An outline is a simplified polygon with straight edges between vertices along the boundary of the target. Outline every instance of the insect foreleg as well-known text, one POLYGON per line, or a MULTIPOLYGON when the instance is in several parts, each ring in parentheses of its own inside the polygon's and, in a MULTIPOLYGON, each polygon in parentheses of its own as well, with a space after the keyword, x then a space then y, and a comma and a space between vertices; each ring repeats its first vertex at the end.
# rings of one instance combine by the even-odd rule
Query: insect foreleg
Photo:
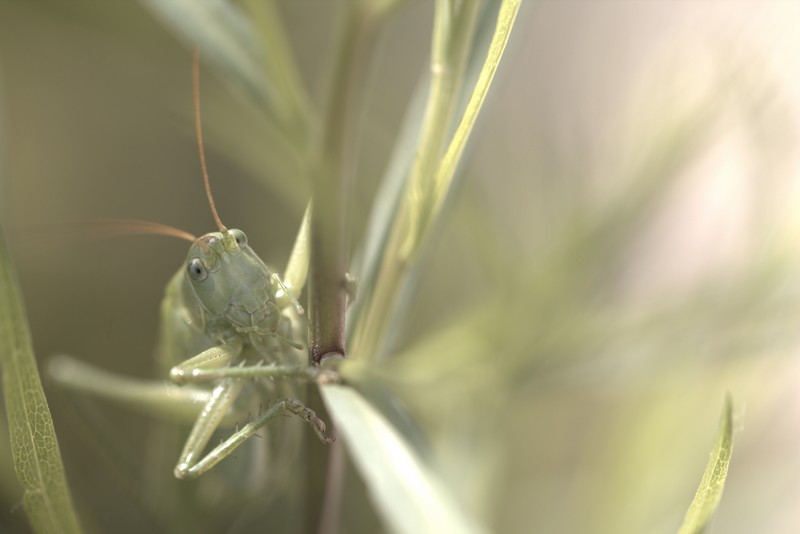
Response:
POLYGON ((182 451, 174 471, 176 478, 182 479, 187 477, 197 463, 210 439, 238 396, 243 386, 243 381, 234 379, 225 379, 215 387, 208 402, 195 423, 182 451))
POLYGON ((280 365, 258 365, 254 366, 247 366, 227 367, 212 369, 197 369, 183 377, 183 382, 202 382, 227 378, 239 378, 243 379, 262 378, 288 378, 319 383, 336 383, 341 381, 339 375, 335 370, 318 366, 280 365))
POLYGON ((273 419, 279 416, 293 414, 298 416, 308 423, 323 442, 328 443, 333 442, 335 438, 325 435, 326 426, 324 422, 318 418, 314 412, 295 399, 284 399, 279 401, 252 421, 243 427, 215 448, 204 457, 192 465, 187 467, 179 473, 177 467, 175 473, 178 478, 193 478, 203 474, 229 455, 242 443, 273 419))
POLYGON ((227 365, 241 354, 243 346, 242 338, 236 337, 221 345, 210 348, 191 358, 173 367, 170 372, 170 379, 175 383, 180 384, 186 382, 192 374, 203 368, 215 368, 227 365))

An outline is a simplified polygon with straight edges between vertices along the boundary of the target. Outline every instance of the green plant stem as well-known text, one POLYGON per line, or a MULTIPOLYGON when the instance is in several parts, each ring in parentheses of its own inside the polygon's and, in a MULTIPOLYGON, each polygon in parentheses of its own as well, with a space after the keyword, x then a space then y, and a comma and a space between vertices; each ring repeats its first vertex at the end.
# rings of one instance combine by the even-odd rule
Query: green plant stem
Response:
POLYGON ((342 31, 342 38, 333 67, 329 98, 317 157, 312 159, 311 176, 313 204, 311 222, 311 252, 309 282, 309 347, 311 363, 316 365, 330 355, 346 356, 345 335, 345 312, 347 289, 348 242, 346 232, 347 209, 352 163, 349 150, 353 127, 353 106, 368 48, 363 44, 369 40, 373 26, 360 9, 349 7, 342 31))
MULTIPOLYGON (((346 356, 345 315, 347 294, 348 244, 346 230, 352 161, 350 146, 353 136, 355 115, 353 111, 358 88, 363 85, 363 68, 367 63, 371 39, 379 18, 370 16, 370 11, 352 3, 345 11, 340 42, 333 65, 326 110, 319 143, 313 146, 317 151, 311 158, 310 172, 312 188, 310 247, 310 267, 308 284, 309 330, 309 356, 312 365, 318 365, 329 357, 342 357, 346 356)), ((343 480, 343 469, 329 471, 329 467, 337 462, 330 459, 342 445, 324 448, 317 443, 310 443, 308 453, 308 475, 306 501, 308 512, 306 532, 336 532, 338 528, 336 507, 340 506, 343 480)), ((309 405, 320 414, 324 408, 318 390, 310 387, 309 405)))

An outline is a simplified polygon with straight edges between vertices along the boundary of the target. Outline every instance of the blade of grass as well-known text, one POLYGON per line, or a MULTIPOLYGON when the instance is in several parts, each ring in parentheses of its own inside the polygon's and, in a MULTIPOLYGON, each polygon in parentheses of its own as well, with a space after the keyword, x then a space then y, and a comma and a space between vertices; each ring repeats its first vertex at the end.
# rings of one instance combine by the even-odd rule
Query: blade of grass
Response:
POLYGON ((701 534, 706 532, 712 518, 718 507, 722 494, 732 452, 733 445, 732 436, 732 402, 729 394, 725 400, 716 443, 709 460, 694 498, 687 512, 682 525, 677 534, 701 534))
MULTIPOLYGON (((364 295, 372 294, 382 257, 387 247, 393 222, 397 217, 398 210, 403 200, 403 191, 407 186, 418 145, 418 139, 425 115, 428 89, 431 82, 430 73, 426 72, 420 79, 407 107, 393 150, 382 179, 380 188, 374 199, 365 239, 353 272, 358 278, 358 292, 364 295)), ((477 78, 477 73, 472 72, 480 70, 479 57, 475 50, 483 51, 491 36, 490 27, 491 20, 487 21, 490 10, 485 7, 480 16, 479 27, 471 56, 466 70, 467 78, 477 78)), ((354 301, 348 308, 349 319, 347 323, 348 331, 347 339, 351 339, 368 300, 363 298, 354 301)), ((459 100, 464 108, 470 95, 462 86, 459 100)))
POLYGON ((343 437, 351 457, 366 483, 375 504, 390 531, 405 534, 415 534, 421 532, 476 533, 485 532, 484 528, 466 513, 453 499, 441 482, 421 460, 398 432, 382 416, 377 410, 353 389, 345 386, 328 385, 321 388, 321 392, 339 431, 343 437))
POLYGON ((431 83, 428 102, 418 144, 417 156, 412 167, 407 197, 402 215, 407 217, 410 228, 406 231, 403 255, 410 258, 412 251, 408 249, 416 243, 431 211, 429 205, 432 200, 435 183, 432 179, 442 157, 458 102, 459 89, 463 82, 468 56, 478 20, 479 2, 464 3, 459 5, 449 0, 437 0, 436 6, 430 67, 431 83))
MULTIPOLYGON (((412 227, 423 233, 431 226, 427 221, 436 217, 442 206, 452 183, 458 163, 461 159, 468 139, 474 127, 476 119, 485 99, 504 51, 520 6, 521 0, 503 1, 498 14, 496 30, 488 51, 486 59, 473 92, 458 126, 429 186, 431 189, 425 202, 420 203, 417 217, 421 221, 412 227)), ((418 247, 423 235, 416 236, 411 232, 407 244, 409 256, 418 247)))
POLYGON ((449 134, 450 119, 460 92, 452 80, 436 82, 439 77, 457 77, 461 83, 468 63, 464 61, 464 50, 454 51, 450 47, 460 46, 468 50, 477 17, 466 16, 454 21, 452 15, 453 5, 443 2, 438 2, 431 70, 432 86, 416 150, 408 156, 415 158, 408 181, 409 185, 387 239, 382 256, 376 259, 379 265, 369 300, 353 318, 355 323, 352 351, 360 357, 370 359, 379 357, 386 344, 386 333, 396 311, 401 289, 408 284, 414 257, 421 248, 421 244, 439 217, 447 193, 451 188, 456 169, 507 42, 520 5, 520 0, 504 0, 500 6, 494 33, 477 82, 452 139, 448 144, 444 136, 449 134), (441 35, 450 32, 455 35, 441 35))
MULTIPOLYGON (((363 295, 372 295, 381 273, 385 276, 385 257, 390 249, 392 236, 401 220, 405 221, 406 210, 402 210, 408 204, 402 192, 409 189, 414 175, 420 172, 420 159, 433 163, 430 156, 422 158, 420 153, 440 153, 447 130, 443 124, 435 128, 429 123, 437 121, 443 123, 450 118, 450 106, 455 103, 451 90, 445 90, 442 86, 443 73, 433 74, 436 58, 446 57, 445 51, 441 50, 431 59, 431 67, 421 78, 407 109, 403 124, 372 209, 360 267, 357 271, 359 278, 359 292, 363 295), (438 132, 438 141, 433 140, 433 131, 438 132)), ((387 302, 373 297, 357 299, 351 308, 348 335, 349 340, 356 332, 365 330, 360 325, 361 319, 376 302, 387 302)), ((436 27, 439 32, 447 31, 448 25, 439 23, 436 27)), ((452 90, 455 81, 450 79, 446 85, 452 90)), ((356 346, 366 346, 368 342, 356 342, 356 346)), ((439 43, 446 42, 444 38, 434 39, 439 43)))
POLYGON ((283 274, 283 282, 291 290, 293 290, 293 294, 297 299, 305 286, 307 277, 309 264, 309 242, 311 207, 311 201, 307 206, 285 270, 283 274))
POLYGON ((28 326, 15 273, 13 271, 2 235, 0 230, 0 362, 3 368, 3 389, 16 474, 24 490, 23 504, 35 532, 64 534, 81 532, 69 492, 53 424, 36 365, 28 326))

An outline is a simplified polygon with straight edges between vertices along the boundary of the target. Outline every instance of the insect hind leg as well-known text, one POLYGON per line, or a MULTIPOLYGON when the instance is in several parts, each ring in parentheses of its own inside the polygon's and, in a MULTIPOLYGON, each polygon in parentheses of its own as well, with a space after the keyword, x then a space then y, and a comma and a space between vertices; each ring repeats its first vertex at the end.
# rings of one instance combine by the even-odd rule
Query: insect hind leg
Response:
POLYGON ((310 409, 296 399, 281 399, 246 425, 241 428, 198 461, 182 470, 180 478, 193 478, 198 477, 212 468, 223 459, 229 456, 245 441, 256 433, 273 419, 285 415, 295 415, 304 420, 324 443, 332 443, 336 438, 326 434, 326 424, 310 409))

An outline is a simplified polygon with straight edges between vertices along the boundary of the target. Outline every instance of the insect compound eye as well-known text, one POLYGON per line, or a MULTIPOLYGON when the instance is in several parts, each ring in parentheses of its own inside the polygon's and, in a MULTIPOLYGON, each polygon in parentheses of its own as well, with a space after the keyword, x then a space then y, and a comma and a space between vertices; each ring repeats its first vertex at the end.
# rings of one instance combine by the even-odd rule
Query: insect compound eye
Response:
POLYGON ((244 232, 240 230, 236 229, 229 230, 239 246, 243 246, 247 244, 247 238, 244 232))
POLYGON ((200 259, 194 258, 188 262, 187 267, 187 272, 190 277, 193 280, 197 282, 201 282, 207 278, 208 274, 207 270, 200 259))

